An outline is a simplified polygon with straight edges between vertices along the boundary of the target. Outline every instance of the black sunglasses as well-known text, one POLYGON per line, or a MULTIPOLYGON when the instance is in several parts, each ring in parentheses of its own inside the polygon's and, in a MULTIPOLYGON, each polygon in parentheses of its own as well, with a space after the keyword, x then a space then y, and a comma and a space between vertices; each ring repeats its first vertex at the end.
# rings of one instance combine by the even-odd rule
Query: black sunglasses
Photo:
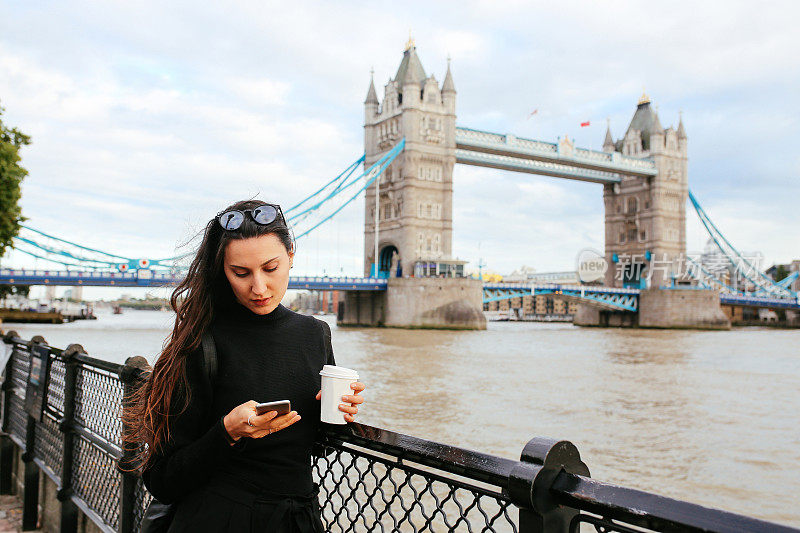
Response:
POLYGON ((272 223, 280 216, 285 225, 285 219, 279 205, 275 204, 265 204, 252 209, 242 210, 234 210, 226 211, 217 215, 217 218, 220 224, 224 229, 232 231, 238 229, 244 221, 245 214, 249 214, 252 219, 258 224, 265 225, 272 223))

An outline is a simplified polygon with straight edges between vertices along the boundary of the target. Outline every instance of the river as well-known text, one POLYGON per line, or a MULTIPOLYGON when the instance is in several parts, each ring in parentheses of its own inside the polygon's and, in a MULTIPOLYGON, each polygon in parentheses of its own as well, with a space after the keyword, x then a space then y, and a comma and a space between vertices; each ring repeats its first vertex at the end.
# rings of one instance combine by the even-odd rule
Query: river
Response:
MULTIPOLYGON (((360 422, 433 440, 516 459, 528 439, 539 434, 575 442, 594 478, 799 527, 800 525, 800 331, 753 328, 716 332, 578 328, 568 324, 494 322, 485 331, 471 332, 354 328, 336 329, 334 316, 322 317, 332 325, 337 364, 357 369, 367 387, 360 422)), ((15 329, 24 339, 40 333, 53 347, 78 342, 93 356, 118 362, 137 354, 152 360, 159 351, 173 321, 171 312, 125 310, 120 316, 98 312, 99 320, 59 325, 3 324, 4 331, 15 329)))

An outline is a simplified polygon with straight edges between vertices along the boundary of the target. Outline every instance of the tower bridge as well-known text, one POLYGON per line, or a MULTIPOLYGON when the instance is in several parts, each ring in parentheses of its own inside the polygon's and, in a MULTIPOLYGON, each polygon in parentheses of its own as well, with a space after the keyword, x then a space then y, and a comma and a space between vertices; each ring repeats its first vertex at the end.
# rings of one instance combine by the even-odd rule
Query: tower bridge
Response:
MULTIPOLYGON (((717 246, 740 273, 742 255, 725 239, 688 190, 687 134, 681 117, 676 128, 664 126, 644 93, 623 136, 615 140, 608 127, 601 152, 578 147, 567 135, 552 142, 473 129, 456 124, 456 87, 449 60, 442 84, 425 72, 413 42, 409 41, 395 75, 385 84, 381 100, 371 78, 364 104, 364 154, 333 180, 285 212, 289 224, 301 223, 339 196, 347 199, 332 213, 297 235, 303 238, 365 192, 363 278, 291 277, 289 288, 346 291, 338 322, 343 325, 382 325, 412 327, 485 328, 483 303, 537 294, 553 294, 582 303, 575 322, 584 325, 641 325, 659 327, 730 327, 719 304, 800 310, 795 277, 776 284, 759 271, 743 275, 754 291, 739 291, 702 271, 693 273, 693 287, 676 290, 673 266, 686 254, 686 206, 688 197, 717 246), (603 187, 606 273, 603 286, 547 283, 488 284, 463 276, 465 261, 454 259, 452 247, 453 173, 455 163, 581 181, 603 187), (355 171, 362 163, 364 170, 360 175, 355 171)), ((37 239, 18 237, 18 243, 35 247, 21 252, 68 267, 62 271, 0 269, 0 283, 57 285, 154 286, 176 284, 184 274, 168 267, 174 259, 135 259, 90 248, 31 229, 37 239), (57 245, 37 242, 38 238, 54 239, 57 245), (58 249, 64 245, 78 247, 71 252, 58 249)))
MULTIPOLYGON (((413 42, 409 41, 395 76, 386 83, 381 101, 371 79, 365 101, 365 165, 377 160, 403 138, 405 149, 390 165, 382 178, 366 191, 364 274, 376 272, 389 275, 393 256, 401 271, 435 263, 437 273, 462 269, 452 252, 453 170, 455 163, 602 184, 605 210, 605 259, 611 265, 621 256, 643 258, 628 265, 624 278, 617 281, 611 268, 604 282, 610 287, 641 287, 649 266, 645 256, 671 262, 686 251, 685 210, 688 192, 687 137, 682 119, 676 128, 664 128, 647 95, 642 96, 624 136, 615 141, 608 129, 602 152, 577 147, 568 136, 549 142, 473 129, 456 124, 456 86, 449 62, 441 86, 433 74, 427 76, 413 42)), ((669 282, 664 270, 649 275, 656 287, 669 282)))

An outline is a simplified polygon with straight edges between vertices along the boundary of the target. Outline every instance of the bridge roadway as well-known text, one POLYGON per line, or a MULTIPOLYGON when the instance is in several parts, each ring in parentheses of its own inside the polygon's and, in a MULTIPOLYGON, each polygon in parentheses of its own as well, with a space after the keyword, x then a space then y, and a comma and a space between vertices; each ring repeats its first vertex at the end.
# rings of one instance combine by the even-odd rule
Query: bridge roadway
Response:
POLYGON ((636 312, 638 308, 639 289, 616 288, 588 285, 549 284, 509 283, 485 283, 483 287, 484 303, 525 296, 552 294, 561 296, 570 299, 575 299, 610 310, 636 312))
MULTIPOLYGON (((184 278, 179 274, 146 270, 123 272, 34 270, 28 269, 0 269, 0 284, 27 285, 133 287, 151 287, 176 285, 184 278)), ((591 285, 578 285, 543 283, 485 283, 483 287, 484 303, 531 295, 555 294, 612 310, 634 312, 638 310, 639 289, 615 288, 591 285)), ((289 289, 360 291, 387 291, 388 280, 379 278, 347 277, 292 276, 289 282, 289 289)), ((720 302, 725 305, 800 310, 800 301, 788 299, 720 293, 720 302)))
POLYGON ((634 176, 655 176, 657 172, 655 162, 649 158, 637 158, 623 155, 617 152, 611 153, 574 147, 571 143, 565 142, 553 143, 519 137, 509 134, 504 135, 457 126, 455 135, 457 163, 557 177, 597 183, 620 183, 623 175, 634 176))
MULTIPOLYGON (((637 312, 640 289, 630 289, 614 288, 590 285, 542 284, 508 283, 488 283, 483 285, 484 295, 484 303, 525 296, 548 294, 556 294, 568 298, 572 298, 611 310, 637 312)), ((720 293, 720 304, 743 307, 758 307, 763 308, 800 310, 800 300, 778 298, 725 293, 720 293)), ((684 290, 689 290, 685 287, 680 288, 684 290)))
MULTIPOLYGON (((183 279, 183 275, 174 273, 148 270, 141 270, 130 272, 33 270, 23 269, 0 269, 0 284, 23 285, 132 287, 152 287, 176 285, 183 279)), ((314 277, 292 276, 289 282, 289 289, 364 291, 385 291, 387 287, 387 279, 351 277, 314 277)))

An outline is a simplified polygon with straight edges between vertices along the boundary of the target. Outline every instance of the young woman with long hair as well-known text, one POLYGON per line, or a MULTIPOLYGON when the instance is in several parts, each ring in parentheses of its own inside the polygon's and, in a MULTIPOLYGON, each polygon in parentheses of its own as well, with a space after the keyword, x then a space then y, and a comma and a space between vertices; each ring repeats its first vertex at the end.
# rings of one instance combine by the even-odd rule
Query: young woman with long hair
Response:
MULTIPOLYGON (((176 315, 174 327, 150 375, 125 418, 132 428, 129 439, 147 444, 141 456, 144 485, 158 501, 178 506, 168 532, 323 532, 317 496, 318 487, 312 482, 310 455, 320 421, 320 371, 325 364, 335 364, 328 323, 292 312, 280 303, 285 294, 294 257, 294 241, 279 206, 255 200, 234 203, 208 222, 200 245, 184 279, 170 297, 176 315), (204 364, 201 337, 206 331, 212 334, 217 354, 217 374, 210 383, 204 364), (257 415, 256 403, 290 399, 293 411, 279 417, 275 411, 257 415)), ((353 394, 344 396, 339 407, 345 420, 352 423, 362 401, 363 383, 352 383, 353 394)))

